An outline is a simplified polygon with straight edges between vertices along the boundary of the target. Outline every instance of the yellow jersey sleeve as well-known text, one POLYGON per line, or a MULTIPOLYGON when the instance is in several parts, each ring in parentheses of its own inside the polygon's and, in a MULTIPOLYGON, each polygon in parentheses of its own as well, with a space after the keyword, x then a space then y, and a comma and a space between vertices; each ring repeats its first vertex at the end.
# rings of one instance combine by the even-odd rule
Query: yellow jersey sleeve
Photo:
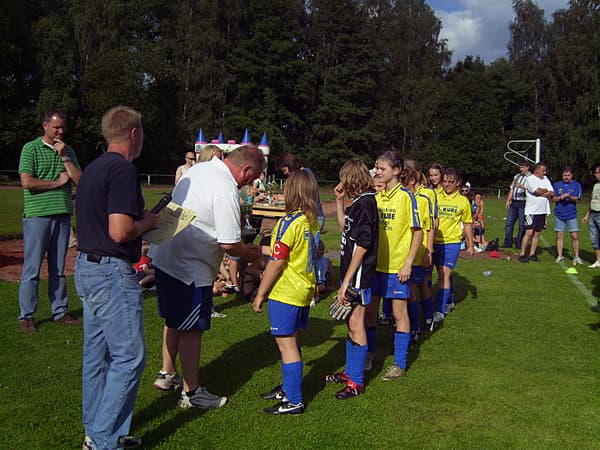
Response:
POLYGON ((413 264, 415 266, 421 266, 423 257, 427 248, 428 233, 433 227, 433 209, 430 198, 425 195, 417 193, 415 196, 421 221, 421 227, 424 233, 422 242, 413 264))

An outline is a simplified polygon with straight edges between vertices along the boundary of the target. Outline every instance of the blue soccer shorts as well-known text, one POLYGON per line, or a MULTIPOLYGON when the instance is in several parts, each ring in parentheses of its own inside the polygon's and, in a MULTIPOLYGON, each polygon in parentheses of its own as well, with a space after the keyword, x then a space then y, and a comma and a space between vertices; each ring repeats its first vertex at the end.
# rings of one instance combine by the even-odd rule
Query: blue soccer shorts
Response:
POLYGON ((444 266, 453 269, 455 268, 457 263, 460 251, 460 243, 451 243, 447 244, 434 244, 433 263, 437 266, 444 266))
POLYGON ((398 274, 394 273, 390 274, 381 272, 376 272, 373 282, 372 289, 372 294, 375 296, 391 299, 408 299, 410 295, 410 287, 409 283, 402 283, 398 278, 398 274))
POLYGON ((309 306, 302 307, 296 306, 270 299, 268 300, 268 312, 271 334, 275 336, 287 336, 295 334, 298 329, 306 329, 308 324, 309 306))
POLYGON ((425 268, 421 266, 412 266, 411 271, 411 275, 409 280, 409 284, 413 285, 417 285, 422 284, 425 282, 425 278, 426 272, 425 268))

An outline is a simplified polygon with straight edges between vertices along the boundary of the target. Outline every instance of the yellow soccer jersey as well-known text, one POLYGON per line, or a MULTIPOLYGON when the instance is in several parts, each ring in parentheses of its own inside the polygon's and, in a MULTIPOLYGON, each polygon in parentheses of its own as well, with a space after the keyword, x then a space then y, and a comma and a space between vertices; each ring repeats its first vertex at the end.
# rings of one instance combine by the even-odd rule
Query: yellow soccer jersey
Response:
POLYGON ((376 195, 377 206, 379 215, 379 242, 377 260, 377 271, 385 273, 396 273, 402 268, 409 254, 413 233, 413 228, 421 228, 417 204, 414 195, 397 184, 390 192, 382 191, 376 195))
POLYGON ((413 266, 422 266, 422 260, 426 250, 427 249, 428 233, 433 227, 433 209, 431 201, 429 197, 423 193, 418 193, 417 191, 415 197, 417 204, 419 216, 421 223, 421 227, 423 230, 423 240, 418 252, 413 263, 413 266))
POLYGON ((439 227, 436 233, 434 242, 438 244, 460 243, 462 238, 462 230, 461 223, 472 223, 472 219, 471 206, 468 199, 457 191, 449 195, 444 192, 438 196, 439 227))
POLYGON ((317 222, 312 226, 304 214, 300 211, 295 211, 278 220, 271 239, 271 253, 274 257, 277 253, 276 246, 280 243, 285 244, 288 251, 283 271, 271 290, 268 298, 288 304, 301 307, 308 306, 314 296, 316 283, 314 267, 319 238, 319 226, 317 222))
MULTIPOLYGON (((418 189, 416 190, 416 194, 422 194, 428 197, 431 203, 432 207, 432 215, 434 219, 438 217, 438 194, 435 190, 424 185, 420 185, 418 189)), ((433 221, 432 226, 433 228, 433 221)))

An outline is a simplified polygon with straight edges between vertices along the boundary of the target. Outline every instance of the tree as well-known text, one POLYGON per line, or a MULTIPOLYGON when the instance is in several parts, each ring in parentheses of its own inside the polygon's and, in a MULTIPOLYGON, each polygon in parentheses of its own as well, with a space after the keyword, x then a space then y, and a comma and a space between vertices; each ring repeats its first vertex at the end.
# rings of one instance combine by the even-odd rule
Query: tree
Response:
POLYGON ((376 73, 377 68, 373 44, 367 31, 366 24, 370 21, 369 10, 361 2, 346 0, 331 2, 324 0, 314 0, 308 4, 310 16, 308 32, 310 49, 309 57, 316 74, 314 89, 316 95, 313 110, 308 119, 311 132, 308 136, 308 143, 305 149, 306 159, 310 160, 312 167, 322 168, 321 173, 334 174, 347 159, 354 156, 360 156, 372 162, 371 156, 374 140, 368 125, 376 105, 375 91, 377 86, 376 73))
POLYGON ((257 132, 267 131, 272 146, 278 150, 292 151, 301 146, 307 131, 305 119, 311 111, 309 106, 313 104, 310 87, 306 82, 310 67, 306 58, 306 47, 305 38, 306 16, 303 0, 280 0, 274 1, 254 0, 248 2, 242 12, 238 39, 228 58, 228 66, 234 75, 229 86, 224 122, 225 128, 235 133, 247 128, 257 132))
POLYGON ((553 36, 548 49, 548 66, 553 82, 553 89, 548 92, 552 95, 551 123, 547 131, 546 149, 550 150, 556 172, 565 164, 572 164, 583 173, 600 158, 600 8, 597 1, 589 0, 572 0, 568 9, 555 12, 549 35, 553 36))

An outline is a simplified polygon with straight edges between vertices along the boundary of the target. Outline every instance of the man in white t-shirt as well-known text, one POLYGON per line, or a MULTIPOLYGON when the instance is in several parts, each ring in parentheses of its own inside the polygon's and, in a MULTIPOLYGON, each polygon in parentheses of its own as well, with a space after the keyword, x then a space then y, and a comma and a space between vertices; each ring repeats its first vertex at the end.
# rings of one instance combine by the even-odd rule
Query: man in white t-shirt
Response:
POLYGON ((185 164, 178 167, 176 171, 175 178, 175 185, 178 183, 184 173, 195 164, 196 160, 196 156, 194 152, 190 151, 187 151, 185 157, 185 164))
POLYGON ((163 366, 154 385, 158 389, 169 390, 181 387, 181 380, 176 373, 176 357, 179 352, 183 378, 183 390, 179 406, 183 408, 195 407, 205 409, 222 407, 228 398, 209 393, 205 388, 199 385, 198 374, 202 333, 210 328, 213 292, 212 287, 225 252, 232 256, 238 256, 248 261, 255 261, 260 255, 260 247, 244 244, 241 239, 239 188, 252 182, 264 170, 265 160, 260 150, 250 145, 244 145, 233 151, 223 160, 216 158, 204 163, 195 165, 186 171, 172 193, 173 202, 193 211, 196 216, 192 223, 173 238, 160 245, 152 245, 148 254, 156 270, 156 284, 159 313, 165 320, 163 339, 163 366))
POLYGON ((522 240, 519 261, 525 263, 531 261, 539 261, 536 252, 541 231, 545 228, 546 222, 546 218, 551 212, 549 199, 552 199, 554 195, 553 187, 550 181, 546 176, 547 167, 544 163, 538 162, 534 167, 533 174, 527 177, 525 181, 526 200, 525 207, 525 232, 522 240), (526 255, 527 246, 531 239, 531 245, 528 258, 526 255))

